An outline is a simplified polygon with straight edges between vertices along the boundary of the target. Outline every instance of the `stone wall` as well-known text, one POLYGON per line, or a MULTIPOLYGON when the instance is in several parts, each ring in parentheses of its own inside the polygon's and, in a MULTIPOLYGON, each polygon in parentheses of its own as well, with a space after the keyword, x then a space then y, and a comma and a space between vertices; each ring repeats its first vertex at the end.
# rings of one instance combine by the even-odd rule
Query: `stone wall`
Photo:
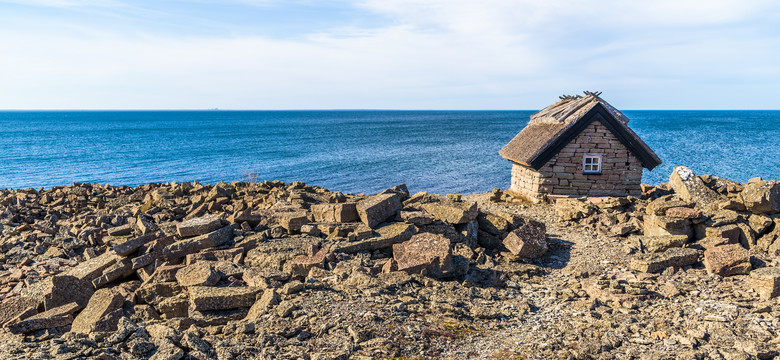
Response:
POLYGON ((642 172, 642 165, 616 137, 600 121, 595 121, 537 171, 519 164, 513 164, 512 171, 511 190, 535 200, 543 199, 543 194, 564 195, 611 196, 641 195, 640 187, 642 172), (602 154, 602 174, 583 174, 583 154, 602 154))

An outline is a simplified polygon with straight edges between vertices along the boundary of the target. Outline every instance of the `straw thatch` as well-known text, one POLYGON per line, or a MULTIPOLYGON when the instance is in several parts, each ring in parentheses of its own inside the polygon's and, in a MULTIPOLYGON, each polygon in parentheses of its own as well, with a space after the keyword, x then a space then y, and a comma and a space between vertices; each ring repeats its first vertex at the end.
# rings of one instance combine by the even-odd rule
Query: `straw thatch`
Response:
POLYGON ((599 93, 585 92, 585 96, 562 96, 561 100, 532 115, 528 125, 507 144, 499 153, 503 157, 513 162, 528 166, 538 170, 561 149, 572 140, 594 120, 599 120, 618 138, 629 151, 640 160, 645 168, 651 169, 662 163, 658 157, 626 124, 630 121, 626 116, 599 97, 599 93))

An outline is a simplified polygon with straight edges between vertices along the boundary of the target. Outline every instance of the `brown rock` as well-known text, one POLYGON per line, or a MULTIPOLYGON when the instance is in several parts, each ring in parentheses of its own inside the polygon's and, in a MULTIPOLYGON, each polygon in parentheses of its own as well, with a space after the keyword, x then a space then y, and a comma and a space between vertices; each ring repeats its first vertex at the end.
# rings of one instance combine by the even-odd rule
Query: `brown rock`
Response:
POLYGON ((402 206, 400 194, 392 193, 388 193, 384 194, 377 194, 361 201, 357 205, 357 211, 361 221, 366 225, 372 228, 376 227, 380 223, 384 222, 393 217, 400 211, 402 206))
POLYGON ((702 252, 698 250, 690 248, 679 248, 675 247, 667 250, 662 253, 649 253, 636 255, 630 262, 629 266, 632 270, 651 273, 656 273, 672 266, 681 267, 695 264, 699 261, 702 252))
POLYGON ((171 297, 183 291, 183 287, 176 282, 148 282, 141 285, 135 292, 136 298, 138 302, 153 305, 155 305, 166 298, 171 297))
POLYGON ((437 219, 450 224, 464 224, 476 219, 478 214, 477 202, 457 202, 449 201, 446 202, 422 204, 422 209, 432 215, 437 219))
POLYGON ((432 223, 436 219, 431 215, 422 211, 401 211, 400 216, 403 221, 419 226, 426 225, 432 223))
POLYGON ((188 254, 195 253, 201 250, 216 247, 227 243, 233 239, 233 226, 226 226, 218 230, 192 238, 181 240, 165 247, 162 254, 169 259, 175 259, 183 257, 188 254))
POLYGON ((755 214, 774 214, 780 212, 780 181, 756 181, 745 185, 743 190, 740 194, 742 201, 748 210, 755 214))
POLYGON ((25 296, 16 296, 14 297, 8 298, 0 303, 0 326, 2 326, 17 319, 24 318, 28 316, 38 314, 36 309, 39 303, 37 299, 25 296))
POLYGON ((649 236, 659 236, 680 235, 684 235, 690 238, 694 236, 694 230, 689 219, 684 219, 667 217, 648 214, 644 218, 644 235, 649 236))
POLYGON ((376 229, 377 236, 354 242, 340 247, 335 251, 346 253, 354 253, 362 251, 372 251, 387 248, 399 243, 409 240, 418 230, 414 225, 405 223, 388 223, 376 229))
POLYGON ((645 212, 650 215, 665 216, 668 209, 677 207, 681 207, 692 208, 695 204, 690 201, 684 201, 673 195, 666 195, 658 198, 650 202, 645 209, 645 212))
POLYGON ((128 255, 142 246, 156 238, 155 234, 147 234, 131 239, 113 247, 113 251, 118 254, 124 256, 128 255))
POLYGON ((665 251, 670 248, 677 247, 681 247, 685 245, 688 241, 688 237, 684 235, 668 235, 666 236, 647 236, 642 238, 643 243, 648 252, 656 252, 656 253, 665 251))
POLYGON ((92 332, 103 332, 116 330, 117 323, 120 316, 117 312, 121 312, 121 308, 125 298, 115 289, 98 289, 94 294, 85 308, 77 315, 72 324, 71 331, 77 333, 88 334, 92 332))
POLYGON ((319 268, 323 268, 327 260, 333 257, 332 255, 327 249, 323 248, 313 255, 299 255, 291 261, 290 268, 293 275, 300 276, 306 276, 312 268, 316 267, 319 268))
POLYGON ((27 288, 22 292, 22 296, 35 299, 41 304, 43 304, 45 310, 56 308, 74 301, 82 307, 86 306, 94 290, 92 284, 86 281, 70 275, 56 275, 39 282, 27 288))
POLYGON ((453 266, 451 247, 450 240, 442 235, 427 233, 421 233, 413 236, 408 241, 393 245, 393 258, 397 262, 399 271, 405 271, 409 273, 418 273, 424 270, 430 275, 436 277, 441 276, 451 271, 453 266))
POLYGON ((72 302, 65 305, 60 306, 32 316, 8 326, 9 330, 13 333, 23 333, 25 334, 44 329, 50 329, 71 324, 74 316, 70 315, 81 308, 76 302, 72 302))
POLYGON ((281 299, 278 293, 273 289, 266 289, 263 293, 261 297, 255 302, 249 310, 245 320, 250 320, 248 321, 256 320, 259 316, 263 314, 269 310, 274 306, 280 303, 281 299))
POLYGON ((103 271, 114 264, 122 258, 120 255, 112 252, 107 252, 89 260, 81 263, 75 267, 67 271, 64 275, 69 275, 86 281, 90 283, 95 279, 99 277, 103 274, 103 271))
POLYGON ((502 217, 493 214, 480 211, 477 218, 479 229, 484 231, 492 235, 500 236, 509 231, 510 225, 509 221, 508 221, 502 217))
POLYGON ((710 237, 706 237, 695 242, 706 250, 718 246, 730 244, 730 240, 727 238, 710 237))
POLYGON ((214 249, 203 250, 194 254, 188 254, 186 257, 186 264, 192 264, 198 261, 224 261, 238 264, 242 261, 244 252, 243 248, 231 248, 233 249, 213 250, 214 249))
POLYGON ((114 227, 108 229, 107 232, 109 236, 120 236, 131 235, 134 227, 133 224, 126 224, 114 227))
POLYGON ((503 240, 503 245, 513 254, 520 257, 529 258, 537 258, 543 256, 548 249, 546 238, 546 230, 543 224, 530 221, 509 233, 503 240))
POLYGON ((289 233, 296 233, 300 232, 302 226, 308 223, 308 218, 307 213, 303 210, 299 211, 288 211, 278 212, 274 213, 274 216, 281 227, 283 227, 289 233))
POLYGON ((189 219, 177 224, 176 228, 179 235, 183 238, 191 237, 206 234, 216 230, 222 227, 221 220, 217 217, 212 215, 203 217, 189 219))
POLYGON ((705 237, 721 238, 725 238, 729 240, 729 243, 739 243, 741 230, 738 226, 733 224, 728 224, 730 225, 726 225, 715 227, 707 227, 705 230, 705 237))
POLYGON ((311 206, 311 211, 315 222, 330 222, 341 223, 358 221, 359 218, 357 210, 357 204, 353 203, 338 203, 334 204, 328 203, 323 204, 315 204, 311 206))
POLYGON ((260 290, 259 288, 247 287, 221 287, 193 286, 188 289, 190 300, 190 307, 195 310, 199 311, 216 310, 222 310, 242 308, 249 308, 254 304, 256 295, 260 290))
POLYGON ((721 276, 729 276, 741 274, 747 274, 751 271, 750 257, 748 251, 738 244, 731 244, 727 245, 717 246, 704 251, 704 264, 709 274, 715 274, 721 276))
POLYGON ((175 273, 176 280, 180 285, 185 287, 194 286, 212 286, 217 284, 220 280, 220 276, 208 262, 197 262, 186 266, 175 273))
POLYGON ((780 267, 767 267, 750 271, 750 283, 752 288, 756 290, 761 298, 765 300, 780 296, 780 267))
POLYGON ((162 314, 165 319, 169 319, 188 316, 189 300, 185 294, 181 294, 174 296, 165 298, 153 306, 158 313, 162 314))
POLYGON ((158 282, 169 282, 176 281, 176 273, 185 265, 164 265, 156 267, 155 271, 151 278, 151 281, 158 282))
POLYGON ((665 214, 667 217, 685 219, 696 219, 702 216, 701 210, 684 207, 673 207, 666 210, 665 214))

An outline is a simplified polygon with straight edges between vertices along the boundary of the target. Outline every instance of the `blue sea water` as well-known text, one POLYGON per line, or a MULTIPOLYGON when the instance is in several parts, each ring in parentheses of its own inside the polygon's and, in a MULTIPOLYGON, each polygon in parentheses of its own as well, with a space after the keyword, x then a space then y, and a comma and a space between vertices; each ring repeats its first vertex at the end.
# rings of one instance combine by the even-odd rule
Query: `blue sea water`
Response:
MULTIPOLYGON (((83 182, 135 185, 152 182, 185 181, 197 180, 204 183, 241 180, 248 174, 256 174, 259 180, 302 181, 338 192, 373 193, 400 183, 406 183, 412 192, 465 193, 485 192, 495 187, 508 188, 510 163, 498 155, 498 151, 527 124, 531 111, 346 111, 0 111, 0 188, 48 187, 83 182)), ((673 166, 688 165, 698 174, 707 173, 743 182, 754 176, 780 180, 780 111, 625 111, 631 126, 665 162, 652 171, 645 171, 643 182, 653 184, 667 181, 673 166)))

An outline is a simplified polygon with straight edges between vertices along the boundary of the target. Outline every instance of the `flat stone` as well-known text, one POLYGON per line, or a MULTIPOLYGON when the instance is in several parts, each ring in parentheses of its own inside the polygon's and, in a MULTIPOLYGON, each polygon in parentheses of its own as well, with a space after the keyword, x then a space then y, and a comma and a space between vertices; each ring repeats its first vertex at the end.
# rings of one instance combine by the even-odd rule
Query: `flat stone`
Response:
POLYGON ((688 236, 684 235, 668 235, 666 236, 647 236, 642 238, 643 243, 648 252, 656 252, 654 253, 662 252, 670 248, 677 247, 681 247, 685 245, 688 241, 688 236))
POLYGON ((157 312, 161 314, 166 319, 170 319, 180 317, 188 317, 189 300, 188 296, 184 294, 180 294, 175 296, 165 298, 154 305, 153 306, 157 312))
POLYGON ((180 285, 185 287, 194 286, 214 286, 219 282, 220 276, 209 263, 202 261, 203 262, 198 262, 188 265, 177 271, 175 276, 177 281, 180 285))
POLYGON ((92 285, 96 288, 100 288, 113 281, 131 276, 134 270, 133 267, 133 258, 124 258, 119 261, 104 271, 104 274, 92 281, 92 285))
POLYGON ((728 224, 730 225, 726 225, 715 227, 707 227, 705 230, 705 237, 722 238, 727 238, 729 243, 739 243, 741 230, 738 226, 733 224, 728 224))
POLYGON ((311 206, 311 211, 315 222, 330 222, 341 223, 358 221, 359 218, 357 210, 357 203, 326 203, 324 204, 315 204, 311 206))
POLYGON ((293 275, 302 276, 306 276, 312 268, 316 267, 319 268, 324 268, 325 264, 333 255, 327 249, 323 248, 313 255, 300 255, 290 261, 290 268, 293 275))
POLYGON ((480 211, 478 215, 477 220, 479 225, 479 229, 484 231, 492 235, 501 236, 509 231, 511 223, 502 217, 493 214, 480 211))
POLYGON ((780 267, 766 267, 754 270, 750 272, 750 279, 749 281, 752 288, 756 290, 759 295, 762 299, 766 300, 780 296, 780 267))
POLYGON ((45 329, 50 329, 71 324, 74 318, 71 314, 82 308, 77 303, 73 302, 60 306, 32 316, 8 326, 9 331, 13 333, 29 333, 45 329))
POLYGON ((112 250, 116 253, 122 256, 126 256, 128 255, 142 246, 156 238, 155 234, 147 234, 131 239, 113 247, 112 250))
POLYGON ((395 216, 402 209, 401 196, 396 193, 387 193, 372 196, 359 202, 356 207, 360 219, 363 223, 371 228, 375 228, 379 224, 395 216))
POLYGON ((133 231, 134 227, 133 224, 126 224, 114 227, 108 229, 107 232, 109 236, 122 236, 131 235, 133 231))
POLYGON ((25 296, 16 296, 14 297, 8 298, 0 303, 0 326, 4 326, 6 324, 22 317, 26 314, 27 316, 38 314, 36 309, 39 303, 37 299, 25 296))
POLYGON ((186 255, 186 264, 192 264, 198 261, 226 261, 238 264, 242 261, 244 253, 244 248, 230 248, 232 249, 215 250, 211 249, 203 250, 197 253, 186 255))
POLYGON ((451 241, 441 234, 421 233, 413 236, 408 241, 393 245, 393 259, 397 262, 399 271, 404 271, 410 273, 419 273, 424 270, 430 275, 434 277, 442 276, 452 270, 453 266, 451 247, 451 241))
POLYGON ((666 210, 665 216, 673 218, 690 219, 696 219, 702 216, 702 212, 701 210, 685 207, 673 207, 666 210))
POLYGON ((241 308, 249 308, 254 304, 256 295, 260 290, 259 288, 249 287, 223 287, 219 288, 215 287, 197 286, 188 288, 190 300, 190 307, 195 310, 199 311, 214 310, 223 310, 241 308))
POLYGON ((238 321, 247 317, 249 309, 248 307, 245 308, 239 308, 223 310, 216 310, 202 311, 190 310, 189 318, 193 320, 194 324, 200 327, 216 326, 225 325, 232 321, 238 321))
POLYGON ((717 246, 726 245, 731 243, 728 238, 710 237, 706 237, 695 242, 706 250, 713 248, 717 246))
POLYGON ((221 220, 215 216, 207 216, 203 217, 195 218, 183 221, 176 226, 178 234, 183 238, 191 237, 206 234, 216 230, 222 227, 221 220))
POLYGON ((548 249, 546 238, 546 230, 543 224, 535 221, 529 221, 524 224, 507 235, 503 241, 503 245, 513 254, 520 257, 533 259, 543 256, 548 249))
POLYGON ((699 261, 702 251, 690 248, 679 248, 675 247, 667 250, 662 253, 654 253, 640 254, 634 257, 630 262, 629 266, 632 270, 650 273, 654 273, 659 272, 671 266, 681 267, 695 264, 699 261))
POLYGON ((667 211, 672 208, 683 207, 687 208, 691 208, 696 204, 691 201, 686 201, 672 195, 666 195, 658 198, 650 202, 645 209, 645 212, 650 215, 665 216, 667 211))
POLYGON ((362 251, 373 251, 388 248, 395 244, 407 241, 418 231, 414 225, 406 223, 389 223, 376 229, 377 236, 344 245, 338 248, 336 251, 346 253, 354 253, 362 251))
POLYGON ((688 236, 690 239, 694 234, 694 230, 689 219, 674 218, 649 214, 644 216, 644 222, 643 226, 644 230, 644 235, 649 236, 659 236, 682 235, 688 236))
POLYGON ((116 326, 118 321, 117 311, 121 312, 121 308, 124 302, 124 298, 118 290, 113 289, 100 289, 96 291, 85 308, 77 315, 72 324, 71 331, 77 333, 88 334, 92 332, 103 332, 116 330, 116 326))
POLYGON ((261 297, 255 302, 249 310, 245 320, 252 321, 258 319, 261 315, 265 313, 269 310, 274 306, 280 303, 281 299, 279 295, 275 289, 266 289, 263 293, 261 297))
POLYGON ((166 298, 174 296, 183 291, 183 287, 176 282, 145 282, 135 291, 135 295, 138 302, 153 305, 155 305, 166 298))
POLYGON ((301 227, 309 222, 307 213, 304 209, 299 211, 293 211, 275 212, 274 216, 281 227, 283 227, 289 233, 300 233, 301 227))
POLYGON ((450 224, 464 224, 476 219, 478 214, 477 202, 461 202, 445 202, 422 204, 422 209, 432 215, 437 219, 450 224))
POLYGON ((151 277, 151 281, 156 282, 169 282, 176 281, 176 273, 186 265, 163 265, 155 268, 153 275, 151 277))
POLYGON ((421 226, 429 224, 436 220, 434 217, 428 213, 423 211, 401 211, 400 216, 403 221, 413 224, 417 226, 421 226))
POLYGON ((86 281, 70 275, 56 275, 36 283, 22 291, 22 296, 35 299, 41 304, 43 304, 45 310, 56 308, 74 301, 82 307, 86 306, 94 291, 92 284, 86 281))
POLYGON ((91 283, 95 279, 102 275, 104 270, 111 266, 121 259, 123 257, 113 252, 107 252, 105 253, 81 263, 75 267, 65 272, 65 275, 73 276, 91 283))
POLYGON ((780 181, 772 180, 774 181, 758 181, 746 184, 740 196, 747 210, 755 214, 774 214, 780 212, 780 181))
POLYGON ((748 274, 752 268, 750 262, 750 256, 747 250, 738 244, 729 244, 711 248, 705 251, 704 256, 704 264, 708 273, 723 276, 729 276, 743 274, 748 274))
POLYGON ((202 235, 187 239, 181 240, 165 247, 162 254, 169 259, 175 259, 183 257, 189 254, 195 253, 204 249, 212 248, 223 245, 229 242, 233 239, 233 226, 226 226, 215 231, 202 235))

